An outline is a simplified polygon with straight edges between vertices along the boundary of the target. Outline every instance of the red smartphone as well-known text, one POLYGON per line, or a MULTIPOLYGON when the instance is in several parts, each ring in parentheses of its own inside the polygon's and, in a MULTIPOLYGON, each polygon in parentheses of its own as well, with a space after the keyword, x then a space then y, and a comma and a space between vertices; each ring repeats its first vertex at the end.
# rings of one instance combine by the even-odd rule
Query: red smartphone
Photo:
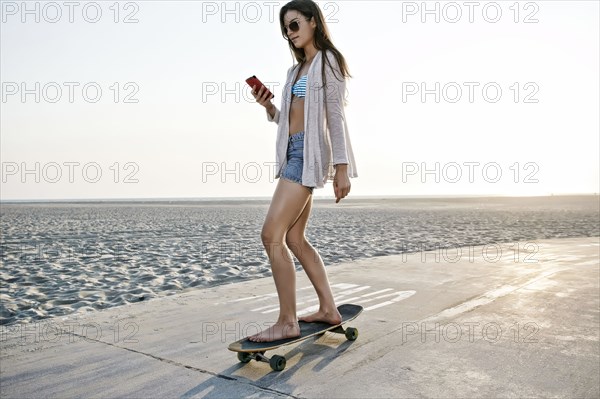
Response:
MULTIPOLYGON (((256 86, 256 93, 258 93, 259 92, 261 87, 264 86, 260 80, 254 75, 247 79, 246 80, 246 81, 250 87, 255 86, 256 86)), ((266 97, 269 98, 274 98, 274 94, 271 93, 269 89, 265 87, 267 90, 269 95, 272 95, 272 97, 266 97)))

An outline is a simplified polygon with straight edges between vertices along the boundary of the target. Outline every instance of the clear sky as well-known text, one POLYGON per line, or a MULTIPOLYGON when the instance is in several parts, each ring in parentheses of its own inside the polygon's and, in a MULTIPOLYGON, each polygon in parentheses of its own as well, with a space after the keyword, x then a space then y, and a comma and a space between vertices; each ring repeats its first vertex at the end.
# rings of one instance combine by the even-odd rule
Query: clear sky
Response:
MULTIPOLYGON (((255 102, 244 80, 254 74, 274 90, 274 104, 280 109, 285 73, 295 60, 280 33, 278 12, 286 2, 182 1, 81 2, 71 9, 64 3, 1 1, 1 140, 2 182, 1 199, 48 199, 204 197, 271 197, 277 182, 273 175, 277 125, 267 121, 264 108, 255 102)), ((348 80, 346 115, 359 177, 352 179, 351 196, 396 195, 533 195, 599 192, 599 2, 595 1, 510 1, 490 2, 453 2, 355 1, 319 2, 335 44, 345 57, 353 78, 348 80)), ((330 181, 314 195, 334 198, 330 181)))

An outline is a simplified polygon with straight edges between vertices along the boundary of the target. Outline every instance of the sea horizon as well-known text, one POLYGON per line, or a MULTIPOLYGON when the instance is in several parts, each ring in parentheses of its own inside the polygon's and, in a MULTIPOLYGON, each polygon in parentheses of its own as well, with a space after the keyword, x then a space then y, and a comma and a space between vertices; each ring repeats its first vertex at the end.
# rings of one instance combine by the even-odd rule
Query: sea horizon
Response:
MULTIPOLYGON (((100 202, 104 203, 119 202, 129 202, 133 203, 140 202, 190 202, 255 200, 259 201, 272 199, 272 195, 268 196, 253 196, 231 197, 149 197, 127 198, 72 198, 50 199, 0 199, 0 204, 21 203, 79 203, 100 202)), ((450 199, 471 198, 529 198, 552 197, 599 196, 599 192, 591 193, 556 193, 542 194, 520 195, 494 194, 458 194, 420 195, 358 195, 347 197, 342 200, 346 202, 359 199, 361 200, 370 199, 376 200, 387 199, 428 199, 437 198, 442 199, 446 198, 450 199)), ((332 199, 330 195, 319 196, 314 194, 313 199, 326 200, 332 199)))

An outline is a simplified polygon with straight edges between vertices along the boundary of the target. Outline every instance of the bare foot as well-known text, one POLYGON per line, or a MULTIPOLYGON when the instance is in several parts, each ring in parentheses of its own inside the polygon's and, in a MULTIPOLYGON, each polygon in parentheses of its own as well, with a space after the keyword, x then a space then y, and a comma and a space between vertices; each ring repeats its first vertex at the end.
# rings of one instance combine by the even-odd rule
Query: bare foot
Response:
POLYGON ((323 322, 335 325, 339 324, 343 321, 341 315, 337 309, 333 311, 325 311, 320 309, 319 311, 309 315, 298 317, 299 321, 312 322, 323 322))
POLYGON ((269 342, 281 339, 288 338, 297 337, 301 335, 300 327, 297 322, 292 322, 290 323, 277 323, 265 330, 259 333, 252 336, 248 337, 249 340, 255 342, 269 342))

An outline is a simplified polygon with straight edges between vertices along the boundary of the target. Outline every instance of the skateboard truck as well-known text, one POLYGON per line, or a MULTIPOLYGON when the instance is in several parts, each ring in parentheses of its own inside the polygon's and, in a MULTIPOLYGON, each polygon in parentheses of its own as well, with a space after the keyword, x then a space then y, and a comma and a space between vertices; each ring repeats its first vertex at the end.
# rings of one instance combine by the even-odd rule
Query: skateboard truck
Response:
POLYGON ((264 355, 265 351, 260 352, 238 352, 237 356, 240 361, 244 363, 248 363, 252 359, 263 362, 269 363, 271 367, 274 371, 280 371, 284 369, 286 364, 286 359, 284 356, 274 355, 270 358, 264 355))

